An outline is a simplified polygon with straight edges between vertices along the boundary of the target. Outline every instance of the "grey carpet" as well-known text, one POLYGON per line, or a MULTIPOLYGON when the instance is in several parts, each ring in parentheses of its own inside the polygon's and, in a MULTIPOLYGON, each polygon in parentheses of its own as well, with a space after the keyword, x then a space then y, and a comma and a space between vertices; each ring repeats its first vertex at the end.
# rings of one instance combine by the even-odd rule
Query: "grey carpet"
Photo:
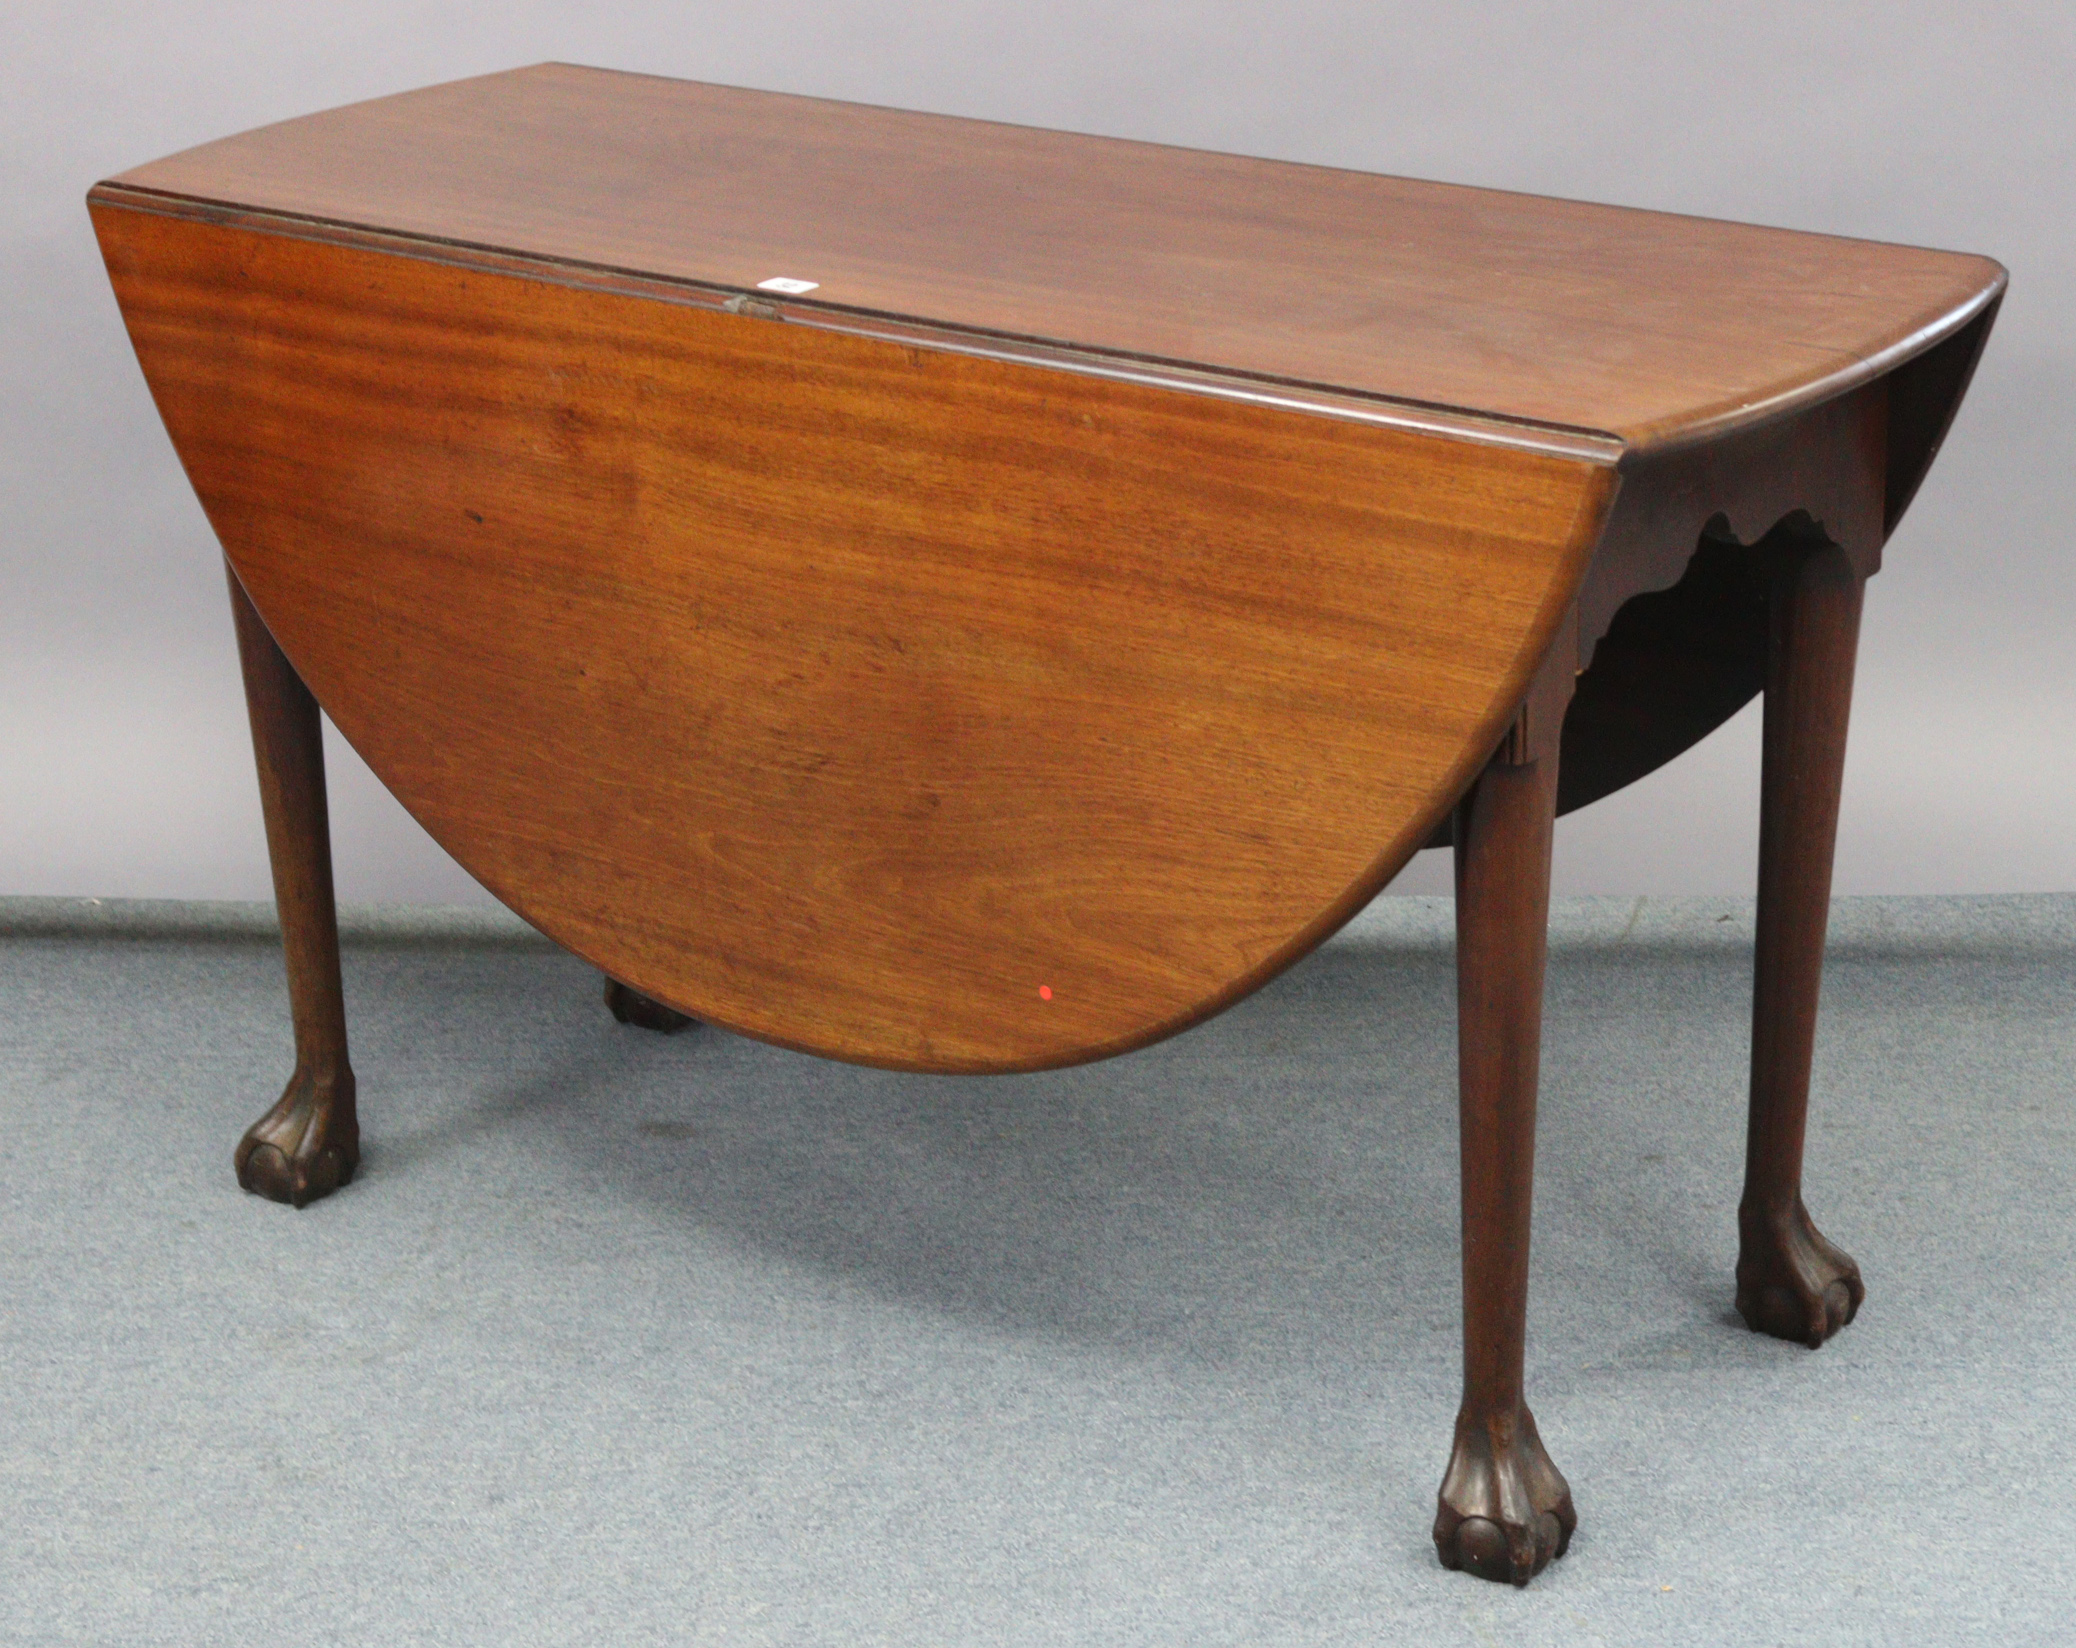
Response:
POLYGON ((1121 1061, 1037 1077, 938 1080, 840 1067, 702 1029, 666 1040, 610 1021, 592 973, 500 917, 473 912, 349 911, 346 976, 368 1144, 361 1180, 301 1215, 236 1191, 229 1150, 288 1072, 285 994, 267 912, 246 907, 0 900, 0 1639, 8 1643, 1768 1644, 2076 1641, 2076 1101, 2076 898, 1844 901, 1835 917, 1807 1178, 1819 1223, 1863 1262, 1871 1297, 1858 1322, 1818 1354, 1747 1334, 1729 1311, 1748 999, 1749 906, 1720 901, 1580 901, 1558 909, 1549 998, 1531 1339, 1530 1398, 1584 1518, 1571 1555, 1522 1594, 1440 1571, 1427 1536, 1457 1380, 1453 1025, 1445 901, 1388 898, 1305 965, 1209 1026, 1121 1061))

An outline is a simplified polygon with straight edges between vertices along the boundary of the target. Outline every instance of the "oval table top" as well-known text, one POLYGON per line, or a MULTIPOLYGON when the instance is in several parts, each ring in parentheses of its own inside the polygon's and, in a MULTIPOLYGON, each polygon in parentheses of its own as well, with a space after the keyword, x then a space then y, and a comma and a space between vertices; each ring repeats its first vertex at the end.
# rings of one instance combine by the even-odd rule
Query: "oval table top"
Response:
MULTIPOLYGON (((124 173, 90 195, 112 281, 156 402, 244 591, 336 725, 433 836, 511 907, 621 981, 687 1013, 828 1056, 927 1070, 1033 1069, 1126 1051, 1222 1009, 1319 944, 1436 834, 1539 680, 1564 680, 1622 601, 1675 582, 1715 515, 1762 531, 1798 508, 1878 553, 1885 489, 1904 496, 1951 414, 2004 277, 1987 259, 548 64, 364 103, 230 138, 124 173)), ((1665 760, 1752 689, 1665 679, 1706 654, 1682 626, 1616 638, 1579 766, 1603 790, 1665 760)))
POLYGON ((1636 450, 1692 439, 1827 398, 1877 375, 1962 325, 2002 288, 2003 270, 1983 257, 550 63, 386 97, 249 131, 120 174, 113 185, 481 249, 743 291, 774 277, 815 283, 798 303, 1482 416, 1612 436, 1636 450))

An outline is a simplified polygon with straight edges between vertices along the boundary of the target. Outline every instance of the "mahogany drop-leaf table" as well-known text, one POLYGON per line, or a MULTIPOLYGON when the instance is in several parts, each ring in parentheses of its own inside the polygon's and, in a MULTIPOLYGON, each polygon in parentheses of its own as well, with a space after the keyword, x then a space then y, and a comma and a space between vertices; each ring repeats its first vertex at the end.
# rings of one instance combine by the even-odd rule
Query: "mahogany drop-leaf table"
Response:
POLYGON ((1521 1584, 1567 1546, 1576 1517, 1521 1391, 1533 1138, 1552 820, 1660 766, 1765 691, 1752 1089, 1735 1302, 1751 1327, 1818 1346, 1860 1306, 1858 1267, 1813 1227, 1800 1196, 1801 1149, 1861 589, 1939 445, 1988 333, 2005 274, 1982 258, 549 64, 338 109, 212 143, 101 183, 89 199, 116 295, 159 410, 227 555, 293 1000, 298 1063, 284 1096, 238 1147, 240 1182, 298 1206, 347 1182, 359 1158, 328 859, 319 705, 417 820, 498 898, 605 973, 615 1012, 660 1029, 692 1017, 830 1057, 923 1072, 1029 1071, 1126 1052, 1216 1014, 1319 945, 1425 845, 1454 844, 1457 892, 1466 1384, 1434 1533, 1444 1563, 1521 1584))

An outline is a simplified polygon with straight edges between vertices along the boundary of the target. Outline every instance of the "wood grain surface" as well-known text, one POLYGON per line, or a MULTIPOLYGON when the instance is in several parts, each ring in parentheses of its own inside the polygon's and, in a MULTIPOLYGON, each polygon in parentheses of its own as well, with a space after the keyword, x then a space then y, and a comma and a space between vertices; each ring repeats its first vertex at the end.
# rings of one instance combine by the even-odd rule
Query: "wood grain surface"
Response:
POLYGON ((228 555, 295 997, 298 1071, 237 1154, 241 1183, 300 1204, 350 1176, 358 1137, 330 903, 318 704, 416 818, 500 899, 603 970, 615 1014, 665 1028, 681 1013, 832 1057, 935 1072, 1034 1069, 1120 1053, 1215 1013, 1317 945, 1431 839, 1456 843, 1466 1384, 1433 1531, 1444 1564, 1520 1585, 1568 1548, 1577 1514, 1524 1398, 1537 1073, 1553 815, 1665 760, 1767 685, 1752 1103, 1736 1303, 1752 1326, 1819 1344, 1860 1308, 1859 1270, 1809 1222, 1800 1163, 1860 591, 1944 435, 1994 316, 2004 272, 1989 260, 548 65, 367 103, 205 146, 96 187, 89 199, 117 297, 160 412, 228 555), (754 289, 774 275, 819 283, 779 299, 754 289))
POLYGON ((335 225, 356 225, 424 239, 451 257, 484 248, 561 262, 576 279, 626 272, 744 291, 775 275, 816 281, 802 308, 913 319, 988 334, 1614 435, 1639 452, 1780 416, 1870 380, 1960 329, 2002 290, 2003 270, 1980 257, 550 64, 387 97, 231 137, 124 173, 118 185, 335 225))
POLYGON ((737 314, 103 204, 95 216, 120 302, 162 414, 245 590, 338 727, 432 834, 503 900, 620 981, 696 1017, 841 1058, 935 1071, 1030 1068, 1113 1054, 1207 1016, 1310 949, 1386 882, 1484 763, 1567 612, 1617 486, 1612 464, 844 335, 737 314))

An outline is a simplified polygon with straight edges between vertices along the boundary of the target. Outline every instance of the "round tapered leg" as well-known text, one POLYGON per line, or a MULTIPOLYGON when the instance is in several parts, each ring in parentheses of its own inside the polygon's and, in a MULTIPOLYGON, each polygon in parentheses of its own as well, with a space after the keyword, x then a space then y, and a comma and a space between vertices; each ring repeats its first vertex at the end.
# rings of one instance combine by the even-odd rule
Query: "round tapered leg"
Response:
POLYGON ((1554 692, 1533 694, 1518 724, 1460 804, 1455 818, 1465 1385, 1450 1462, 1441 1486, 1434 1536, 1443 1566, 1521 1587, 1567 1549, 1577 1521, 1568 1485, 1547 1454, 1523 1395, 1534 1145, 1552 829, 1562 711, 1570 679, 1559 658, 1554 692))
POLYGON ((349 1183, 360 1160, 355 1080, 348 1057, 329 837, 319 706, 263 623, 233 571, 229 581, 282 936, 296 1048, 296 1067, 280 1099, 242 1138, 233 1157, 239 1185, 264 1197, 300 1208, 349 1183))
POLYGON ((1855 1317, 1866 1294, 1856 1262, 1817 1231, 1802 1200, 1802 1171, 1817 1013, 1849 712, 1864 579, 1843 550, 1829 545, 1789 550, 1777 565, 1771 585, 1762 778, 1762 820, 1746 1183, 1739 1207, 1740 1253, 1736 1271, 1736 1307, 1751 1329, 1817 1347, 1855 1317))

